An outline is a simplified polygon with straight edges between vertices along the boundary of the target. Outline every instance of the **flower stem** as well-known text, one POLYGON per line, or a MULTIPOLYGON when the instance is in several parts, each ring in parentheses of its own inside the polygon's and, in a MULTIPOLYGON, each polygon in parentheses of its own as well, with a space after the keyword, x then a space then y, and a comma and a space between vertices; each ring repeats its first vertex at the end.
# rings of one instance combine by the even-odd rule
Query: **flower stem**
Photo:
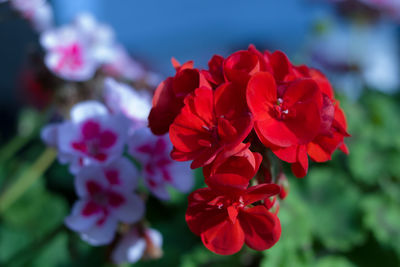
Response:
POLYGON ((48 168, 52 164, 56 157, 57 153, 53 148, 46 148, 46 149, 35 162, 18 177, 16 179, 14 183, 9 186, 3 193, 0 197, 0 214, 4 212, 11 205, 39 178, 48 168))
POLYGON ((3 163, 10 159, 11 158, 35 136, 32 133, 31 135, 22 137, 23 136, 17 136, 15 137, 9 142, 1 148, 0 149, 0 162, 3 163))

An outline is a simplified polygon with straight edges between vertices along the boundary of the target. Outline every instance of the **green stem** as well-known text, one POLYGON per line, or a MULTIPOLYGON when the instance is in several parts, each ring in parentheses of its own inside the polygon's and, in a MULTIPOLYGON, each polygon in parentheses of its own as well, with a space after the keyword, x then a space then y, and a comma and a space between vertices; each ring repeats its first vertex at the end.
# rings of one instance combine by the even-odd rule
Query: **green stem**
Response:
POLYGON ((14 138, 0 149, 0 162, 3 163, 5 162, 11 158, 35 136, 32 133, 31 135, 23 137, 19 136, 14 137, 14 138))
POLYGON ((40 178, 43 174, 53 162, 55 159, 57 154, 56 150, 51 148, 47 148, 34 163, 19 176, 14 183, 10 185, 10 187, 6 189, 2 195, 0 195, 0 214, 4 212, 11 205, 39 178, 40 178))

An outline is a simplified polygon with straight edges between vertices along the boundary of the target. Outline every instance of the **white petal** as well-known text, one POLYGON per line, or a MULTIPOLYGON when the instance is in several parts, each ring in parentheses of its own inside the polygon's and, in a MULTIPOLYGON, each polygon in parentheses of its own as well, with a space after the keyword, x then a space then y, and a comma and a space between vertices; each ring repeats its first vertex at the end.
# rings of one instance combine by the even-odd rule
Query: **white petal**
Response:
POLYGON ((34 10, 38 8, 42 5, 45 4, 45 0, 11 0, 10 2, 12 7, 17 10, 21 12, 34 12, 34 10))
POLYGON ((50 30, 42 33, 40 37, 40 44, 46 49, 48 49, 52 47, 56 46, 57 42, 58 44, 57 36, 54 30, 50 30))
POLYGON ((104 116, 102 118, 98 118, 101 120, 102 130, 107 129, 111 130, 118 135, 117 142, 109 149, 107 151, 108 154, 118 155, 118 156, 122 155, 122 153, 127 142, 128 136, 128 131, 130 123, 129 119, 127 119, 124 115, 120 114, 110 114, 112 115, 104 116))
POLYGON ((141 259, 145 250, 146 246, 146 241, 143 239, 139 239, 138 241, 130 246, 127 251, 127 262, 132 263, 134 263, 141 259))
POLYGON ((109 78, 105 80, 105 85, 104 96, 107 106, 115 113, 123 113, 128 117, 133 120, 147 120, 151 107, 151 101, 150 95, 144 92, 138 92, 133 88, 126 84, 116 82, 113 78, 109 78))
POLYGON ((86 230, 90 228, 94 225, 101 215, 102 214, 95 214, 92 216, 84 216, 82 215, 82 211, 88 202, 85 200, 79 200, 74 204, 70 215, 65 218, 65 223, 67 227, 75 231, 82 231, 86 230))
POLYGON ((88 230, 81 232, 81 238, 85 241, 94 246, 105 245, 110 243, 113 241, 117 227, 118 224, 116 218, 112 217, 113 216, 108 216, 105 222, 100 226, 96 224, 88 230))
MULTIPOLYGON (((128 80, 132 81, 146 77, 147 77, 147 74, 141 65, 130 57, 130 56, 123 46, 116 44, 113 50, 114 54, 112 59, 108 62, 106 64, 103 69, 109 75, 119 77, 128 80)), ((153 86, 156 87, 156 85, 153 86)))
POLYGON ((155 185, 150 183, 150 181, 148 177, 144 177, 145 181, 145 184, 149 190, 150 190, 153 195, 162 200, 169 200, 170 198, 169 192, 168 192, 166 187, 167 185, 168 184, 163 181, 159 182, 155 182, 155 185))
POLYGON ((79 140, 81 136, 81 132, 79 126, 76 124, 69 121, 68 121, 61 124, 58 129, 58 146, 59 152, 66 154, 71 155, 71 159, 73 156, 77 157, 81 156, 81 153, 72 148, 71 144, 75 141, 79 140))
POLYGON ((91 118, 108 114, 107 108, 101 103, 97 101, 92 100, 88 100, 90 101, 81 102, 72 107, 70 114, 73 122, 81 122, 89 118, 91 118))
POLYGON ((111 256, 114 263, 119 264, 128 262, 130 263, 134 263, 141 259, 144 253, 146 246, 146 242, 142 237, 141 239, 135 229, 124 236, 120 242, 118 243, 111 256))
POLYGON ((60 124, 58 123, 51 123, 42 128, 40 135, 42 140, 43 140, 46 145, 54 147, 57 147, 58 143, 58 129, 60 124))
POLYGON ((153 244, 157 247, 161 248, 163 243, 163 239, 162 235, 158 230, 151 228, 150 227, 147 231, 147 233, 151 240, 153 244))
POLYGON ((126 223, 133 223, 138 221, 143 217, 145 209, 145 205, 143 200, 138 196, 135 194, 129 193, 131 194, 126 194, 124 195, 126 202, 121 206, 114 210, 115 216, 120 220, 126 223))
POLYGON ((74 22, 75 26, 81 30, 87 32, 89 32, 93 31, 96 27, 97 26, 97 22, 95 18, 94 18, 92 14, 85 12, 83 13, 81 13, 76 16, 74 22))
POLYGON ((128 144, 128 151, 134 158, 140 162, 140 163, 145 164, 152 158, 152 155, 151 155, 147 153, 143 153, 138 150, 139 147, 146 145, 153 146, 157 139, 157 137, 153 135, 149 128, 145 127, 138 129, 129 137, 128 144))
POLYGON ((194 177, 192 169, 190 167, 190 163, 188 162, 174 162, 168 167, 169 173, 170 171, 170 176, 172 179, 171 186, 184 193, 188 192, 193 188, 194 184, 194 177))
POLYGON ((39 32, 41 32, 50 29, 53 25, 53 19, 54 19, 53 15, 53 11, 51 7, 48 3, 46 3, 36 9, 33 16, 30 21, 35 29, 39 32))

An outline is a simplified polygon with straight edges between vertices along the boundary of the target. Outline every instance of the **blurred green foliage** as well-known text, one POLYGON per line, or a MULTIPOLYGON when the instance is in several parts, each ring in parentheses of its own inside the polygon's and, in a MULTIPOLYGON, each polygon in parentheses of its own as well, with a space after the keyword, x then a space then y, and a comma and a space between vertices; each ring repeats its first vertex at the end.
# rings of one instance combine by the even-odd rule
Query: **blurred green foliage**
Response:
MULTIPOLYGON (((331 162, 311 165, 309 173, 305 179, 296 179, 287 172, 290 183, 290 194, 281 204, 279 215, 282 226, 282 237, 275 247, 263 252, 258 252, 245 248, 238 254, 226 257, 213 254, 203 247, 199 238, 191 233, 185 224, 186 196, 173 191, 171 202, 163 203, 154 198, 149 198, 146 217, 152 227, 158 229, 164 236, 164 256, 159 260, 138 262, 136 266, 237 266, 290 267, 305 266, 328 267, 377 266, 391 267, 400 266, 400 103, 399 96, 390 96, 367 90, 357 102, 342 100, 341 104, 347 116, 351 137, 347 140, 350 150, 349 157, 337 151, 331 162)), ((0 266, 113 266, 106 261, 110 251, 104 247, 95 248, 85 244, 78 236, 63 226, 63 220, 75 199, 72 178, 65 167, 55 162, 48 171, 0 216, 0 266)), ((0 162, 0 193, 4 192, 8 187, 38 156, 45 149, 36 136, 28 144, 24 144, 17 154, 0 162)), ((201 171, 196 171, 197 188, 203 186, 201 171)))

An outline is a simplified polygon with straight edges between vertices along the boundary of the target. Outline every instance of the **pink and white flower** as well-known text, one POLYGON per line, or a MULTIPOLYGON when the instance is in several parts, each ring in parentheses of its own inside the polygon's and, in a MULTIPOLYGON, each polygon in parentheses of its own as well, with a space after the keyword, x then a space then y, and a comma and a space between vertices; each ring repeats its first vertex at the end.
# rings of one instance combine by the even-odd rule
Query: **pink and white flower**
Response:
POLYGON ((111 78, 106 78, 104 86, 104 99, 107 106, 111 111, 113 113, 117 114, 122 113, 135 123, 133 128, 135 128, 146 125, 148 116, 151 108, 151 98, 150 94, 146 91, 137 91, 129 85, 122 83, 118 82, 111 78))
POLYGON ((41 38, 41 44, 46 51, 45 62, 46 66, 56 75, 65 80, 80 81, 84 81, 92 78, 98 66, 98 63, 89 51, 90 49, 84 38, 83 39, 73 26, 65 26, 60 28, 44 32, 41 38))
POLYGON ((113 240, 119 222, 130 223, 134 223, 138 221, 143 217, 145 208, 143 200, 133 192, 137 184, 137 170, 127 158, 121 158, 104 166, 89 166, 82 169, 75 178, 75 188, 79 199, 74 205, 71 213, 65 220, 66 225, 71 229, 80 233, 82 239, 93 245, 101 245, 108 244, 113 240))
POLYGON ((40 135, 43 142, 48 146, 52 147, 57 148, 58 144, 58 129, 61 124, 62 123, 49 123, 49 124, 42 128, 40 135))
POLYGON ((22 17, 30 22, 36 31, 41 32, 50 29, 53 25, 54 22, 53 11, 49 3, 46 2, 46 0, 11 0, 10 3, 12 7, 19 13, 20 13, 22 17))
POLYGON ((171 186, 180 191, 185 193, 191 190, 194 182, 193 178, 193 174, 189 167, 189 162, 179 162, 173 161, 170 157, 170 152, 172 149, 172 145, 167 135, 161 136, 154 136, 148 128, 140 128, 131 136, 128 143, 129 149, 129 153, 142 164, 142 176, 147 187, 155 196, 163 200, 168 200, 170 196, 167 190, 167 186, 171 186))
POLYGON ((108 62, 114 58, 115 51, 118 45, 115 40, 115 34, 112 28, 108 25, 97 22, 95 18, 91 14, 87 13, 81 13, 74 19, 73 25, 78 32, 81 37, 85 39, 85 41, 90 49, 92 56, 101 64, 108 62))
POLYGON ((98 67, 103 63, 108 61, 112 57, 114 46, 114 35, 112 31, 108 26, 102 25, 97 23, 92 16, 84 14, 76 18, 74 23, 59 28, 46 31, 41 35, 40 40, 41 44, 46 51, 45 62, 46 66, 56 75, 63 79, 75 81, 84 81, 92 78, 98 67))
POLYGON ((131 81, 142 79, 146 76, 146 72, 140 64, 134 60, 130 56, 123 46, 117 45, 114 50, 111 59, 103 66, 102 70, 108 75, 116 78, 123 79, 131 81))
POLYGON ((118 264, 127 263, 134 263, 143 258, 157 258, 161 256, 161 249, 163 240, 160 232, 154 229, 150 228, 142 229, 134 228, 125 235, 117 245, 113 251, 111 257, 114 263, 118 264))
POLYGON ((106 164, 116 159, 121 157, 127 140, 127 126, 129 122, 125 116, 120 114, 110 114, 104 105, 95 101, 87 101, 75 105, 71 110, 71 120, 65 122, 58 126, 57 133, 58 137, 57 144, 59 151, 64 157, 68 159, 71 164, 70 169, 72 173, 76 173, 81 167, 89 165, 97 165, 106 164))
POLYGON ((50 28, 53 26, 53 12, 51 6, 44 0, 10 0, 11 5, 17 12, 21 14, 21 16, 30 22, 37 31, 41 32, 50 28))
MULTIPOLYGON (((58 149, 59 144, 58 139, 59 141, 59 127, 63 124, 61 123, 49 123, 49 124, 42 128, 40 135, 42 140, 47 146, 52 147, 56 149, 58 149)), ((69 164, 69 169, 71 173, 77 173, 82 166, 81 163, 83 161, 73 155, 65 153, 58 151, 57 157, 59 162, 62 164, 69 164)))

